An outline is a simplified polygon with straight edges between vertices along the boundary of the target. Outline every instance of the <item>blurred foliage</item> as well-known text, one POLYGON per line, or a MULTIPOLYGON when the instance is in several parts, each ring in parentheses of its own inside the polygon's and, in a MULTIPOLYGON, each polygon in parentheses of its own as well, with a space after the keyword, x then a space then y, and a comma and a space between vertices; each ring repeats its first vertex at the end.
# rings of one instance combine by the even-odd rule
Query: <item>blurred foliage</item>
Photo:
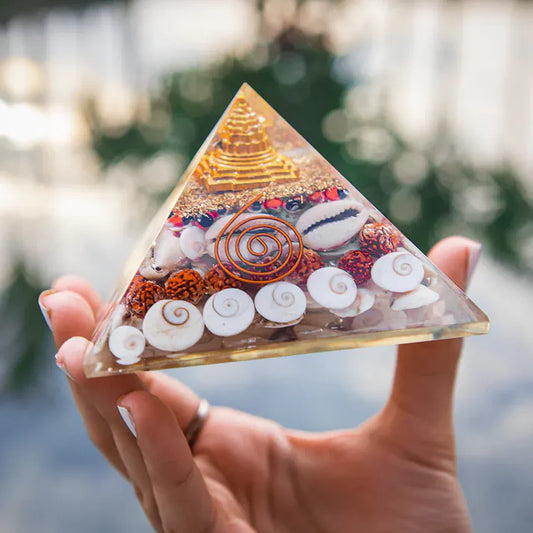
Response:
POLYGON ((133 122, 119 132, 108 131, 93 115, 93 146, 105 168, 129 157, 144 159, 166 152, 178 154, 188 162, 210 131, 241 84, 246 81, 256 90, 323 155, 411 239, 426 253, 435 241, 449 233, 460 233, 481 240, 496 258, 524 272, 533 273, 532 261, 524 251, 533 248, 530 232, 524 231, 525 222, 533 220, 533 205, 511 167, 491 170, 477 168, 463 160, 443 128, 424 149, 411 145, 392 128, 383 114, 367 119, 360 118, 348 104, 350 94, 362 85, 362 80, 343 81, 337 74, 339 60, 327 50, 324 35, 307 35, 290 26, 268 42, 261 40, 248 56, 241 58, 228 58, 219 64, 206 68, 174 73, 162 80, 161 89, 151 98, 149 115, 133 122))
POLYGON ((51 338, 50 332, 43 318, 37 303, 38 296, 43 289, 30 278, 23 264, 19 262, 13 269, 11 280, 0 297, 0 395, 26 393, 30 391, 30 385, 41 382, 35 378, 43 371, 44 362, 49 361, 51 338))
POLYGON ((23 15, 34 15, 45 14, 49 9, 61 7, 64 8, 74 8, 78 9, 88 7, 97 3, 107 3, 111 2, 120 3, 124 3, 128 0, 122 0, 119 2, 116 0, 2 0, 0 3, 0 23, 6 22, 16 16, 23 15))

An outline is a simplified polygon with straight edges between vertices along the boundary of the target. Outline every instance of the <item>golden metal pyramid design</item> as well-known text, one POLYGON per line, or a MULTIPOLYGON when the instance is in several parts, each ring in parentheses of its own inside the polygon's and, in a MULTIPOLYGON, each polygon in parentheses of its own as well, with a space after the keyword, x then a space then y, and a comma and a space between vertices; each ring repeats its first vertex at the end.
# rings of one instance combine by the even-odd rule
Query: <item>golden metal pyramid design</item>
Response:
POLYGON ((314 352, 457 337, 487 333, 489 324, 486 315, 286 122, 246 83, 239 91, 144 234, 124 270, 104 317, 100 320, 85 359, 85 372, 90 377, 162 368, 227 362, 314 352))
POLYGON ((207 192, 214 192, 240 190, 267 186, 274 182, 286 182, 296 180, 298 176, 298 169, 288 158, 275 151, 267 135, 260 118, 249 105, 243 95, 237 97, 231 106, 219 132, 220 142, 213 152, 204 155, 195 172, 195 176, 204 183, 207 192))

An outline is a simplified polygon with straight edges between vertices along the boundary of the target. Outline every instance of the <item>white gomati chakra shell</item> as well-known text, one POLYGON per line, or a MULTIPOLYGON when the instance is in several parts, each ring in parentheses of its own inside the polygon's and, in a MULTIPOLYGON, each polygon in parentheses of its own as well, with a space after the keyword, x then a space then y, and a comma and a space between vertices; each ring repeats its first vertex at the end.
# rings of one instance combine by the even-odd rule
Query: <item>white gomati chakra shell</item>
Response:
POLYGON ((307 288, 312 298, 318 303, 324 307, 331 309, 341 309, 346 308, 352 304, 355 300, 357 295, 357 287, 352 277, 343 270, 336 267, 323 267, 313 272, 309 277, 307 283, 307 288))
POLYGON ((183 350, 192 346, 198 342, 202 336, 204 329, 204 325, 200 311, 189 302, 178 300, 162 300, 155 303, 147 312, 143 322, 143 332, 147 341, 154 347, 166 351, 176 351, 183 350))
POLYGON ((110 351, 117 359, 117 363, 124 365, 128 365, 136 363, 140 360, 140 356, 143 352, 145 347, 145 339, 142 333, 137 329, 131 326, 119 326, 111 332, 108 343, 110 351))
POLYGON ((371 272, 372 280, 379 286, 389 291, 401 293, 410 291, 416 288, 421 282, 424 276, 424 270, 422 262, 409 252, 395 252, 383 256, 376 261, 373 266, 371 272))
POLYGON ((304 314, 306 307, 306 297, 304 292, 296 285, 288 282, 281 281, 266 285, 259 290, 255 297, 255 307, 259 314, 271 322, 284 323, 294 322, 304 314))
POLYGON ((201 229, 196 226, 186 227, 181 233, 180 240, 181 248, 186 257, 192 260, 197 260, 206 252, 205 233, 201 229))
POLYGON ((254 319, 255 311, 253 300, 247 293, 239 289, 233 288, 227 288, 211 296, 207 301, 204 307, 203 314, 204 323, 208 330, 214 334, 223 337, 232 336, 242 332, 248 328, 254 319))
POLYGON ((422 285, 420 285, 414 290, 402 295, 395 300, 391 307, 394 310, 400 310, 415 309, 435 303, 440 299, 440 295, 436 292, 422 285))
POLYGON ((317 205, 304 212, 296 223, 296 228, 302 236, 304 245, 315 250, 325 251, 337 248, 350 240, 357 234, 368 218, 369 214, 363 205, 353 200, 338 200, 317 205))

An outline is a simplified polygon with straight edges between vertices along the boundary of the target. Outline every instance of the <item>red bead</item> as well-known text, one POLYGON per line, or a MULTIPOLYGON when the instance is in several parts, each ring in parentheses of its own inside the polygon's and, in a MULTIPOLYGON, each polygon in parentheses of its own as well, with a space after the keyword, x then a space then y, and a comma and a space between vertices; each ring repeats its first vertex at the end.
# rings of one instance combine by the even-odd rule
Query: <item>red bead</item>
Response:
POLYGON ((184 225, 182 216, 178 213, 169 218, 167 222, 174 226, 176 226, 180 227, 184 225))
POLYGON ((338 200, 339 200, 339 196, 338 189, 336 188, 330 188, 325 191, 326 198, 331 201, 338 200))
POLYGON ((265 201, 263 206, 267 209, 277 210, 283 206, 283 202, 282 200, 278 198, 273 198, 275 199, 270 199, 265 201))
POLYGON ((308 196, 309 200, 313 203, 323 203, 325 200, 325 195, 323 191, 317 191, 308 196))

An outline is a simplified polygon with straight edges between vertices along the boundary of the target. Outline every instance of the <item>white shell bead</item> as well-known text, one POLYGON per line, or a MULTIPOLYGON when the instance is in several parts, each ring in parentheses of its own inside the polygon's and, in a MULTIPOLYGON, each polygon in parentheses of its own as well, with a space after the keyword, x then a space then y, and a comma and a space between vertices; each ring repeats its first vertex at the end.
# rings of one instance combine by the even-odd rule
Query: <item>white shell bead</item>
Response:
POLYGON ((119 364, 124 365, 134 364, 140 360, 140 356, 143 352, 145 347, 145 339, 142 333, 137 329, 131 326, 119 326, 111 332, 108 343, 111 353, 116 357, 119 364))
POLYGON ((297 285, 287 282, 282 281, 271 283, 261 288, 255 296, 255 306, 259 314, 271 322, 283 323, 287 323, 295 321, 303 315, 305 311, 307 302, 305 294, 297 285))
POLYGON ((367 289, 363 288, 358 288, 357 295, 355 301, 349 306, 345 308, 341 309, 331 309, 330 311, 338 316, 343 317, 353 317, 363 313, 370 309, 374 305, 375 301, 375 296, 372 292, 367 289))
POLYGON ((168 267, 162 267, 153 263, 153 259, 151 256, 145 258, 139 268, 139 273, 145 278, 149 280, 155 280, 160 279, 168 275, 170 271, 168 267))
POLYGON ((253 300, 247 293, 239 289, 233 288, 227 288, 211 296, 207 301, 204 307, 203 314, 204 323, 208 330, 214 334, 224 337, 235 335, 242 332, 247 329, 254 319, 255 311, 253 300))
POLYGON ((409 252, 396 252, 385 255, 378 259, 374 264, 371 271, 372 280, 379 286, 389 291, 402 293, 410 291, 416 288, 421 282, 424 276, 424 268, 422 262, 409 252))
POLYGON ((148 342, 156 348, 166 351, 174 351, 183 350, 195 344, 202 336, 204 329, 204 325, 200 311, 189 302, 178 300, 162 300, 155 303, 147 312, 143 322, 143 332, 148 342))
POLYGON ((169 228, 164 226, 157 238, 156 241, 153 252, 153 264, 160 268, 164 268, 170 271, 181 265, 186 259, 180 243, 180 238, 169 228))
POLYGON ((181 249, 185 255, 192 260, 197 260, 206 252, 205 233, 201 229, 196 226, 186 227, 181 233, 180 240, 181 249))
POLYGON ((348 307, 355 301, 357 294, 357 287, 352 277, 343 270, 336 267, 323 267, 313 272, 309 277, 307 283, 308 290, 312 298, 318 303, 324 307, 332 309, 342 309, 348 307))
POLYGON ((440 295, 436 292, 422 285, 420 285, 414 290, 402 295, 395 300, 391 307, 394 310, 399 310, 416 309, 436 302, 440 299, 440 295))

